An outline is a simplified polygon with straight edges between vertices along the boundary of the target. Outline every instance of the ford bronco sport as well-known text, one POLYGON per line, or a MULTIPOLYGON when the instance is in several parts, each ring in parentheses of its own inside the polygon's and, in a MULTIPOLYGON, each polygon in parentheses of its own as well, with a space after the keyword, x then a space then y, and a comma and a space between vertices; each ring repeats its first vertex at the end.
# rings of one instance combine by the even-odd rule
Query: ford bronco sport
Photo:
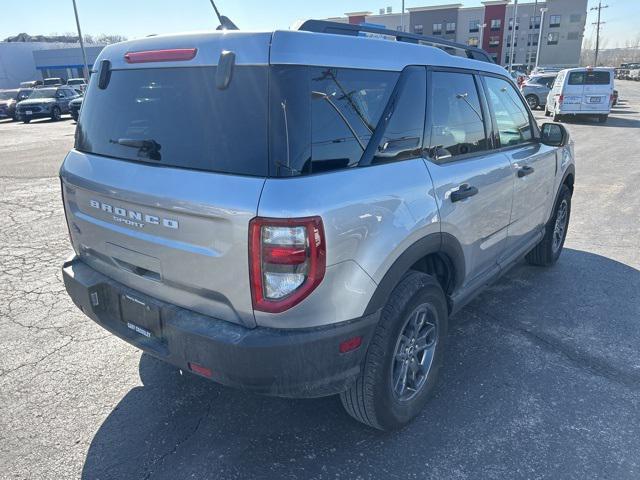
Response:
POLYGON ((573 146, 563 125, 548 123, 539 128, 527 104, 505 70, 489 61, 484 51, 442 42, 436 48, 417 35, 383 31, 384 37, 363 27, 309 21, 298 30, 257 33, 233 31, 156 36, 105 47, 95 64, 77 128, 75 146, 66 157, 60 171, 65 212, 75 255, 62 266, 67 293, 87 316, 122 339, 171 364, 220 383, 264 394, 293 397, 314 397, 339 394, 349 415, 378 429, 394 429, 416 417, 433 391, 443 359, 448 319, 484 287, 524 256, 531 264, 549 266, 558 261, 567 231, 574 180, 573 146))

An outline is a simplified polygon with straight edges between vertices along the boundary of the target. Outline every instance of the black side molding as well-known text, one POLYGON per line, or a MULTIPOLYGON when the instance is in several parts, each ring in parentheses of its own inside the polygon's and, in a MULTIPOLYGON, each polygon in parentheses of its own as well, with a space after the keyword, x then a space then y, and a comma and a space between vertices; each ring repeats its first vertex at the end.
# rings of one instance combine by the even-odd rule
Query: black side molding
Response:
POLYGON ((441 253, 447 256, 452 264, 454 281, 453 290, 458 289, 465 277, 464 255, 461 247, 455 237, 446 233, 433 233, 422 238, 407 248, 396 260, 381 280, 365 311, 365 315, 371 314, 383 308, 393 290, 405 274, 414 264, 427 255, 434 253, 441 253))

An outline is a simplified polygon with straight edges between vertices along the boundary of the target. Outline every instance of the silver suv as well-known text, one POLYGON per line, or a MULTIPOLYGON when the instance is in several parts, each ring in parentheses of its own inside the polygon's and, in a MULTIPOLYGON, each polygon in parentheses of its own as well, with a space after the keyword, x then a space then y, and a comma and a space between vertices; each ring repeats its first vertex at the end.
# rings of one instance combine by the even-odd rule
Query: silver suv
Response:
POLYGON ((554 83, 557 76, 557 73, 530 76, 521 87, 521 91, 527 102, 532 110, 542 107, 546 104, 547 96, 553 86, 554 83))
POLYGON ((312 397, 340 394, 345 409, 358 420, 379 429, 399 428, 418 414, 432 392, 443 360, 448 319, 481 290, 524 256, 531 264, 551 266, 560 256, 568 224, 574 180, 573 146, 563 125, 548 123, 539 129, 526 103, 506 71, 495 64, 466 57, 487 58, 483 51, 468 48, 458 57, 454 45, 425 46, 412 35, 389 31, 396 41, 368 37, 359 27, 310 21, 301 30, 254 33, 232 31, 152 37, 107 46, 96 61, 77 128, 75 146, 61 166, 63 201, 75 256, 62 266, 67 293, 87 316, 122 339, 167 362, 220 383, 270 395, 312 397))

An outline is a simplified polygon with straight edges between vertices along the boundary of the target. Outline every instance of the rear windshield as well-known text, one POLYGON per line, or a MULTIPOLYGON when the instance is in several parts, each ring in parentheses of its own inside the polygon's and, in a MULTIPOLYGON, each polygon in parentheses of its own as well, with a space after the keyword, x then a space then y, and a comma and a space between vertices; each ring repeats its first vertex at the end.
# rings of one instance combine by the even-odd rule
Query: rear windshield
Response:
POLYGON ((267 122, 268 94, 268 67, 250 66, 236 66, 231 81, 226 89, 216 89, 216 67, 153 68, 113 70, 106 89, 100 89, 96 81, 90 82, 76 134, 76 148, 81 151, 132 161, 148 162, 160 165, 236 174, 266 176, 268 168, 267 122))
POLYGON ((568 85, 609 85, 610 81, 610 71, 584 71, 582 72, 572 72, 569 74, 568 85))

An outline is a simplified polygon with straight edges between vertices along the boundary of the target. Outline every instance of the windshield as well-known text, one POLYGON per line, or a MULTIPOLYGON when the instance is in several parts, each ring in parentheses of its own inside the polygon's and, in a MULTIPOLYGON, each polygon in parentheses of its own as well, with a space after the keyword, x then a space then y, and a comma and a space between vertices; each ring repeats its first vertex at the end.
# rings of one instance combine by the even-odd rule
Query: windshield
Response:
POLYGON ((71 79, 67 81, 67 85, 80 85, 85 83, 83 79, 71 79))
POLYGON ((17 99, 19 101, 23 100, 29 97, 33 90, 31 89, 26 89, 24 90, 20 90, 18 94, 17 99))
POLYGON ((268 166, 267 126, 268 68, 256 66, 235 66, 228 88, 216 89, 216 67, 154 68, 114 70, 105 89, 100 89, 97 82, 90 82, 76 134, 76 148, 82 151, 132 161, 148 162, 159 165, 228 173, 262 176, 266 175, 268 166))
POLYGON ((46 88, 44 89, 37 89, 33 91, 29 97, 29 99, 46 98, 55 98, 55 96, 57 89, 53 88, 48 89, 46 88))
POLYGON ((0 100, 10 100, 16 98, 16 95, 17 91, 0 91, 0 100))

